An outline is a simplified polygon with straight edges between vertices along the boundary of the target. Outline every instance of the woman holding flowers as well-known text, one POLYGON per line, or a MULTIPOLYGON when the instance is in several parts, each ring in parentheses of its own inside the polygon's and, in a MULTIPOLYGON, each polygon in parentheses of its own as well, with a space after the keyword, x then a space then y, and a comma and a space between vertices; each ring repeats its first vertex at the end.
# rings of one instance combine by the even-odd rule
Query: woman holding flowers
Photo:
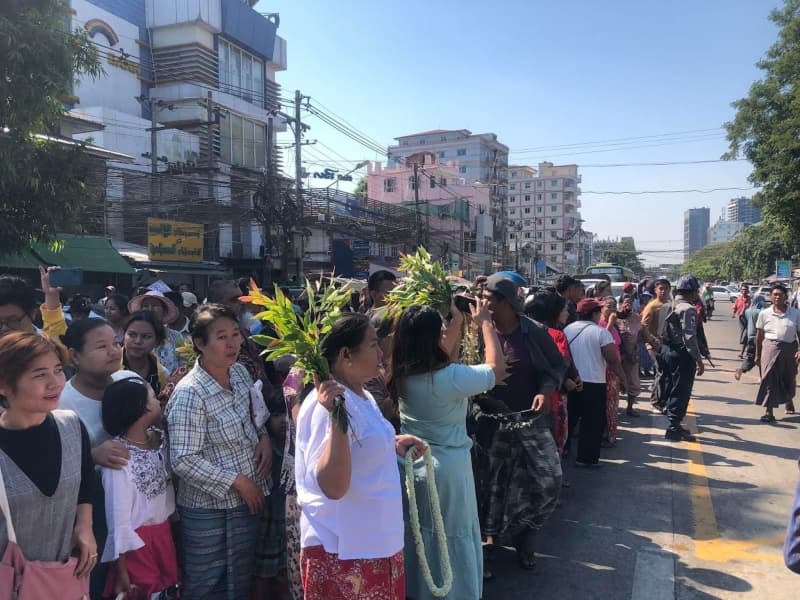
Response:
POLYGON ((306 600, 345 600, 365 598, 403 600, 405 596, 403 553, 404 544, 402 498, 395 453, 403 457, 411 446, 420 457, 427 446, 420 440, 408 435, 396 436, 390 423, 384 419, 373 398, 363 385, 377 374, 381 356, 376 332, 366 315, 346 314, 338 319, 322 339, 321 350, 330 368, 331 380, 323 381, 316 377, 316 387, 305 400, 298 415, 295 462, 297 497, 301 510, 301 563, 303 584, 306 600), (342 397, 347 414, 344 424, 336 415, 342 397))
MULTIPOLYGON (((442 317, 435 308, 414 305, 403 312, 395 332, 391 363, 390 391, 399 402, 402 432, 418 436, 431 446, 434 463, 435 481, 444 522, 445 540, 438 540, 429 510, 419 510, 420 529, 428 565, 434 582, 446 581, 438 557, 444 542, 455 572, 447 598, 462 600, 477 600, 482 596, 483 566, 481 535, 470 455, 471 441, 466 430, 468 397, 488 391, 505 375, 505 363, 498 334, 492 324, 486 301, 479 299, 471 308, 472 318, 482 333, 485 345, 485 364, 472 366, 451 363, 447 351, 442 344, 442 317)), ((421 576, 423 557, 418 556, 413 532, 406 518, 405 553, 407 595, 416 600, 432 598, 426 574, 421 576)), ((430 506, 429 483, 425 466, 419 461, 415 466, 414 488, 418 506, 430 506)), ((459 328, 465 316, 453 307, 453 318, 448 333, 454 324, 459 328)), ((416 508, 408 502, 408 511, 416 508)))

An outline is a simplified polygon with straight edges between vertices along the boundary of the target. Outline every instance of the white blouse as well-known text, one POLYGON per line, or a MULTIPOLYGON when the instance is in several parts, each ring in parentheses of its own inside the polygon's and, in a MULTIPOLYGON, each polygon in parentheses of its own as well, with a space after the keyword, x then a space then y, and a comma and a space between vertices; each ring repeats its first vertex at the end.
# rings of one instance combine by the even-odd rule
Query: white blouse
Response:
POLYGON ((385 420, 369 392, 363 398, 345 387, 345 404, 350 417, 349 435, 352 467, 350 486, 346 494, 340 500, 333 500, 325 496, 318 483, 316 469, 324 444, 329 439, 331 418, 328 412, 317 400, 317 393, 314 389, 303 402, 297 421, 295 471, 298 503, 302 509, 300 523, 302 548, 323 545, 326 552, 336 554, 342 559, 369 559, 390 557, 402 550, 404 543, 404 528, 400 477, 395 449, 395 433, 392 425, 385 420))
POLYGON ((144 542, 136 532, 139 527, 164 523, 175 511, 175 497, 173 485, 169 479, 165 447, 163 443, 159 449, 143 449, 128 443, 120 438, 113 438, 126 446, 130 453, 130 458, 126 466, 121 469, 102 468, 102 480, 105 493, 106 514, 108 533, 101 562, 115 561, 120 555, 144 547, 144 542))

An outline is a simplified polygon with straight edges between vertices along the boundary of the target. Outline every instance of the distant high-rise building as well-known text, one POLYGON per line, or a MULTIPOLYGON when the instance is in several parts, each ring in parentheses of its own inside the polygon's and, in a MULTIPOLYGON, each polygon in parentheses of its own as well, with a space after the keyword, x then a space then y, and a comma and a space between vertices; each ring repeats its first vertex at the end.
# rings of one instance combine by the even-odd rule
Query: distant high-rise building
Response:
POLYGON ((721 219, 715 224, 708 229, 707 243, 710 244, 728 241, 732 240, 741 232, 744 227, 743 223, 735 221, 726 221, 721 219))
POLYGON ((710 221, 710 210, 708 207, 688 209, 684 214, 684 261, 693 253, 706 245, 708 241, 708 232, 710 221))
POLYGON ((745 225, 751 225, 757 223, 761 220, 761 209, 753 205, 751 198, 742 197, 732 199, 727 203, 726 217, 727 221, 742 223, 745 225))

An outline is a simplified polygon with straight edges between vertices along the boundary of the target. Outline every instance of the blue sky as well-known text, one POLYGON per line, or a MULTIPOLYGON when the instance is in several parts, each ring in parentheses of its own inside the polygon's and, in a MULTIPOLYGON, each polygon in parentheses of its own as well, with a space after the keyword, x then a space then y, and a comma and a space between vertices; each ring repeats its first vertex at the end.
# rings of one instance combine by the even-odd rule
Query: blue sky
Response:
MULTIPOLYGON (((721 125, 734 115, 729 103, 743 96, 760 73, 754 65, 776 38, 777 30, 767 17, 777 0, 630 1, 546 0, 480 2, 473 0, 405 1, 357 0, 336 3, 320 0, 261 0, 256 10, 281 13, 279 34, 287 40, 288 69, 277 76, 287 98, 298 88, 385 146, 398 136, 435 128, 467 128, 474 133, 493 132, 511 149, 511 163, 535 165, 542 160, 579 164, 583 180, 582 213, 585 228, 605 237, 633 236, 647 263, 680 262, 683 230, 684 209, 709 205, 714 223, 728 199, 752 191, 627 195, 601 195, 588 192, 750 188, 748 162, 661 166, 599 167, 590 165, 718 159, 727 147, 721 125)), ((324 143, 303 148, 309 170, 326 166, 348 170, 361 160, 382 158, 308 115, 309 137, 324 143)))

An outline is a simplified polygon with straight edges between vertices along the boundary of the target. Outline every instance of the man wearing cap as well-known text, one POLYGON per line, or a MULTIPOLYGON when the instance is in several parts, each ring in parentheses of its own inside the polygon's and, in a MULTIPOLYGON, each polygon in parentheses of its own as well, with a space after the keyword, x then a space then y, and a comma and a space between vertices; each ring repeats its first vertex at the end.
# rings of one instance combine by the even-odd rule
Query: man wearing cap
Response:
POLYGON ((676 287, 676 295, 666 318, 660 335, 662 343, 661 349, 664 383, 662 388, 664 395, 662 399, 670 424, 665 433, 665 438, 671 441, 695 441, 694 436, 681 425, 687 409, 693 386, 695 374, 702 375, 704 371, 703 358, 698 337, 698 315, 694 305, 698 298, 700 285, 696 278, 690 275, 679 277, 676 287))
POLYGON ((481 508, 483 532, 487 537, 510 539, 517 550, 521 568, 532 569, 535 563, 535 537, 556 506, 561 487, 562 475, 559 456, 551 433, 547 399, 561 385, 566 369, 563 358, 545 327, 523 316, 518 284, 502 274, 494 274, 487 279, 482 295, 487 301, 508 362, 506 380, 491 391, 479 417, 497 425, 487 449, 488 459, 483 479, 484 483, 483 504, 481 508))
POLYGON ((661 278, 654 280, 653 291, 653 299, 645 306, 641 317, 646 348, 651 358, 652 363, 655 367, 655 372, 651 394, 651 403, 659 410, 663 408, 663 367, 660 354, 661 342, 659 332, 663 329, 663 325, 670 308, 670 293, 671 285, 668 279, 661 278))
POLYGON ((99 306, 104 307, 109 298, 115 294, 116 294, 116 289, 114 285, 109 285, 104 288, 105 296, 99 299, 97 303, 99 306))

